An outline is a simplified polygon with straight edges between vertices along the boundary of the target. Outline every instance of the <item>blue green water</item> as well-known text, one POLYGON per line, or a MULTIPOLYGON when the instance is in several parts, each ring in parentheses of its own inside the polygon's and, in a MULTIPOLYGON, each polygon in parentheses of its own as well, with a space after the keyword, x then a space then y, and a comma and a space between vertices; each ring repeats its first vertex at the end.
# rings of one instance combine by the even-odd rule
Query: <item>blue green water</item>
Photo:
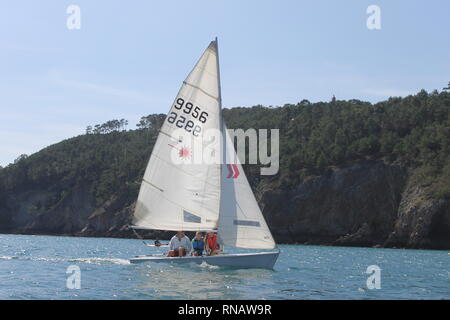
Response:
POLYGON ((145 247, 141 241, 125 239, 61 237, 14 235, 0 235, 0 299, 450 299, 450 256, 447 251, 358 248, 314 246, 280 245, 281 253, 274 270, 221 268, 207 265, 129 264, 127 258, 135 255, 161 252, 165 249, 145 247), (366 270, 371 264, 381 267, 380 279, 381 289, 368 289, 366 282, 370 274, 366 274, 366 270), (74 264, 80 268, 80 289, 67 289, 67 268, 74 264))

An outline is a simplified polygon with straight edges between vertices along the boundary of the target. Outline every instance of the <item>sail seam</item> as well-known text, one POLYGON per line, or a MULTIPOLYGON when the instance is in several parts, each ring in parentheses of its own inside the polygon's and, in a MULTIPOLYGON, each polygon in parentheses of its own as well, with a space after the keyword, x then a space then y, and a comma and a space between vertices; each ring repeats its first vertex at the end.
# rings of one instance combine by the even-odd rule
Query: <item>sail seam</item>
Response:
POLYGON ((190 86, 200 91, 210 97, 218 101, 219 101, 219 98, 212 95, 201 88, 192 84, 189 83, 185 81, 183 81, 183 84, 190 86))
MULTIPOLYGON (((181 205, 177 202, 170 199, 163 195, 161 195, 163 198, 169 202, 170 202, 184 211, 187 211, 191 213, 196 211, 195 210, 191 210, 187 208, 182 205, 181 205)), ((195 214, 203 218, 208 222, 208 221, 212 222, 214 221, 213 219, 209 219, 203 215, 199 213, 196 212, 195 214)), ((214 211, 210 211, 213 212, 215 215, 215 212, 214 211)))
POLYGON ((177 141, 179 140, 169 134, 163 131, 161 130, 163 129, 159 130, 159 132, 167 136, 173 140, 177 141))
POLYGON ((160 188, 155 185, 144 179, 143 178, 143 182, 144 182, 152 186, 162 192, 164 192, 164 190, 160 188))
MULTIPOLYGON (((167 161, 164 159, 155 154, 154 156, 153 154, 151 155, 157 158, 161 161, 180 171, 184 173, 189 176, 194 177, 196 176, 186 171, 181 169, 180 167, 175 165, 169 161, 167 161)), ((211 183, 207 180, 205 179, 204 181, 211 186, 216 187, 217 185, 211 183)))

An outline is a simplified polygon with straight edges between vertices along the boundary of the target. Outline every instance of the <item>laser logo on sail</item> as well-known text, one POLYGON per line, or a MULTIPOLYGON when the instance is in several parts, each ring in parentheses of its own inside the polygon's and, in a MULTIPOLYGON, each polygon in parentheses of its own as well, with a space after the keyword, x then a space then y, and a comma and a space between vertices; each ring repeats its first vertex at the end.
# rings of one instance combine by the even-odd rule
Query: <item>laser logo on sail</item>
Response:
POLYGON ((186 147, 182 147, 179 151, 179 154, 180 158, 188 158, 190 157, 192 152, 191 151, 190 149, 186 147))

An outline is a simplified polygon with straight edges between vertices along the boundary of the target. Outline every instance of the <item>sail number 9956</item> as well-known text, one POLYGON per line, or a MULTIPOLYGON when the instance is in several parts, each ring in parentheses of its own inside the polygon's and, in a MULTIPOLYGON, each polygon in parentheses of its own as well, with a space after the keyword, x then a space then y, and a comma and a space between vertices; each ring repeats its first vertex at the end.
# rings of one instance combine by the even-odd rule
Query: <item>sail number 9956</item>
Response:
MULTIPOLYGON (((189 115, 203 123, 207 122, 208 113, 204 111, 202 112, 198 106, 194 106, 191 102, 185 102, 185 100, 181 98, 178 98, 175 103, 174 108, 183 112, 184 114, 189 115)), ((182 115, 179 115, 175 112, 171 112, 166 120, 171 124, 175 123, 176 127, 183 128, 188 132, 192 132, 194 136, 198 136, 201 131, 201 126, 196 124, 191 120, 187 120, 186 116, 182 115)))

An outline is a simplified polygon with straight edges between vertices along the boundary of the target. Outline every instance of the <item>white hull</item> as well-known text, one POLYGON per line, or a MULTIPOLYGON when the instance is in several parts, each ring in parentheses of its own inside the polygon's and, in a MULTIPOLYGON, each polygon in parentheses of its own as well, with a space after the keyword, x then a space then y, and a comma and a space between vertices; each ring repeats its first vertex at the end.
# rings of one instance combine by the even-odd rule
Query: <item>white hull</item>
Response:
POLYGON ((145 255, 147 256, 137 256, 130 259, 130 263, 143 263, 152 262, 175 263, 179 264, 194 263, 200 264, 204 262, 210 265, 240 268, 263 268, 272 269, 278 257, 279 253, 278 251, 276 252, 244 253, 240 254, 225 254, 214 256, 203 256, 199 257, 195 256, 175 257, 157 256, 145 255))

